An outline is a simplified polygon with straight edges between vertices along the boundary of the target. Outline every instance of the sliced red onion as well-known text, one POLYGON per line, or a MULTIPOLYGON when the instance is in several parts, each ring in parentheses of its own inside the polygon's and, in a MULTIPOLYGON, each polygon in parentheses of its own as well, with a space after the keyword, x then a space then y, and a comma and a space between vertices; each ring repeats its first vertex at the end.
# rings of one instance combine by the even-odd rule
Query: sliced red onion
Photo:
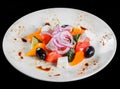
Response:
POLYGON ((67 27, 63 28, 58 25, 54 28, 54 32, 52 32, 52 38, 47 45, 47 47, 45 47, 53 51, 56 51, 60 54, 64 54, 68 52, 70 48, 74 47, 75 43, 75 41, 73 39, 72 35, 71 35, 69 30, 72 30, 67 27), (61 50, 61 48, 67 48, 65 50, 61 50))
POLYGON ((72 47, 73 47, 73 43, 72 45, 73 42, 73 38, 71 34, 67 31, 62 31, 64 32, 61 32, 60 36, 59 39, 60 37, 59 41, 62 41, 60 43, 65 46, 72 47), (65 37, 67 37, 68 35, 69 39, 65 37), (69 40, 70 38, 70 42, 69 40))
POLYGON ((46 48, 52 51, 56 51, 57 49, 57 48, 53 42, 53 40, 52 38, 46 46, 46 48))
POLYGON ((54 35, 60 32, 61 31, 61 27, 58 25, 57 24, 54 28, 54 32, 51 34, 54 35))
POLYGON ((54 28, 54 32, 52 34, 54 35, 58 33, 58 32, 65 31, 70 31, 71 32, 73 27, 71 26, 70 25, 64 28, 58 25, 57 24, 54 28))
POLYGON ((57 40, 55 39, 54 38, 53 43, 54 43, 56 47, 61 47, 59 48, 64 47, 63 45, 59 44, 57 40))

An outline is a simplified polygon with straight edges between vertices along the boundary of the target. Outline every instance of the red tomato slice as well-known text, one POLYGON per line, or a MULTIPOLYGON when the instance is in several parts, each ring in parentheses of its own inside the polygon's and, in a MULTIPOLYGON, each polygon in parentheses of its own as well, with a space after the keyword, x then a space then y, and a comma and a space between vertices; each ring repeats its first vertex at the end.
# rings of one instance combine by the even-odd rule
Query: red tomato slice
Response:
POLYGON ((75 49, 76 52, 81 51, 85 51, 85 50, 89 45, 90 47, 90 42, 85 42, 87 41, 83 42, 78 42, 75 49))
POLYGON ((46 61, 55 63, 56 61, 57 63, 58 58, 62 56, 63 55, 61 55, 54 51, 55 52, 51 52, 47 55, 46 60, 46 61))
POLYGON ((52 37, 50 35, 46 34, 42 34, 41 36, 41 40, 46 44, 49 42, 52 37))

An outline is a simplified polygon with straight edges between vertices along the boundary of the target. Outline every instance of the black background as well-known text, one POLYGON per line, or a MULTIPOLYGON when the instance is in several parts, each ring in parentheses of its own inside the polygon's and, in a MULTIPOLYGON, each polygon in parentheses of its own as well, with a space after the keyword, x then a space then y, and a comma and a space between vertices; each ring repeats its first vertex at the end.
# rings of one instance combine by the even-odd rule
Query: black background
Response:
POLYGON ((90 1, 68 0, 61 0, 51 1, 53 0, 45 1, 40 1, 36 2, 35 0, 31 1, 26 1, 28 2, 22 1, 16 1, 18 0, 9 2, 8 1, 2 2, 0 4, 0 44, 0 57, 0 81, 1 85, 5 88, 6 87, 12 88, 11 87, 21 88, 19 87, 23 88, 27 87, 28 88, 47 88, 47 87, 52 89, 53 88, 96 88, 113 87, 118 87, 118 85, 117 81, 119 81, 120 77, 120 68, 119 70, 120 61, 118 57, 118 53, 119 43, 118 44, 120 29, 120 22, 119 5, 117 5, 117 2, 115 3, 109 1, 107 3, 100 1, 93 2, 89 0, 90 1), (8 28, 18 19, 25 15, 30 13, 34 11, 48 8, 52 8, 54 7, 62 7, 73 8, 83 10, 93 14, 99 17, 105 21, 113 30, 116 36, 117 40, 117 50, 115 55, 113 59, 109 64, 109 65, 102 70, 96 74, 90 77, 80 80, 72 82, 59 83, 43 81, 37 80, 29 77, 25 75, 18 71, 14 68, 12 66, 6 59, 3 53, 2 47, 2 43, 3 37, 8 28))

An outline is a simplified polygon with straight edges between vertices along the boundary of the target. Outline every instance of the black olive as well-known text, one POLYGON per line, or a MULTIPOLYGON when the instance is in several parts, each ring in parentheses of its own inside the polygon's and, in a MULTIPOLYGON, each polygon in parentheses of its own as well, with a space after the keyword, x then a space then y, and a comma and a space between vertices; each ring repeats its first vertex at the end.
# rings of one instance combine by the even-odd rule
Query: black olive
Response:
POLYGON ((65 28, 66 27, 69 25, 62 25, 61 27, 65 28))
POLYGON ((46 54, 45 50, 41 48, 37 48, 36 51, 36 53, 37 57, 43 60, 45 60, 46 56, 46 54))
POLYGON ((93 46, 88 46, 85 51, 85 57, 88 58, 93 56, 95 52, 95 50, 93 46))

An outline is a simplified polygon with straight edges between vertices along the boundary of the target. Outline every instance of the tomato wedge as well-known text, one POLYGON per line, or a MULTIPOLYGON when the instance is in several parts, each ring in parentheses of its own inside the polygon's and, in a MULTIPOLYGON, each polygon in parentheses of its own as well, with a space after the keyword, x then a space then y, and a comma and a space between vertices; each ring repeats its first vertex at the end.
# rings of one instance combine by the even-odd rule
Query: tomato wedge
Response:
POLYGON ((90 42, 89 41, 85 41, 83 42, 78 42, 75 49, 76 52, 81 51, 85 51, 85 50, 89 45, 90 47, 90 42))
POLYGON ((47 44, 50 40, 52 37, 50 35, 46 34, 41 34, 41 41, 43 41, 43 43, 47 44))
POLYGON ((57 62, 58 58, 63 56, 59 54, 58 53, 54 51, 52 52, 51 52, 47 55, 46 60, 46 61, 54 63, 57 62))

